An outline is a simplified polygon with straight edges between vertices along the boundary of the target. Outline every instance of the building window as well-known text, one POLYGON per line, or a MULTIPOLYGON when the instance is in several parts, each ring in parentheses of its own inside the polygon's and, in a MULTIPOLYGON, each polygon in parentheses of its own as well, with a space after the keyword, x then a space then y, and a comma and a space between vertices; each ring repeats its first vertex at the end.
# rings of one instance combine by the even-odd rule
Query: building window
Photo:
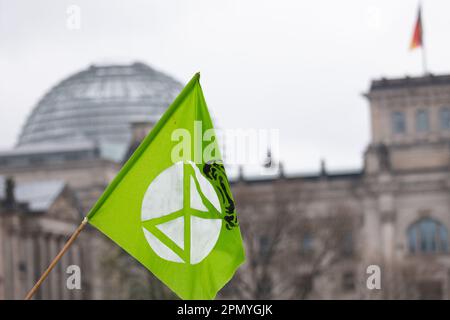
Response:
POLYGON ((442 108, 440 111, 440 123, 441 129, 450 129, 450 112, 449 108, 442 108))
POLYGON ((307 256, 312 254, 313 250, 313 238, 311 234, 310 233, 306 233, 302 236, 301 240, 301 244, 300 251, 301 255, 307 256))
POLYGON ((392 125, 393 133, 396 134, 400 134, 405 132, 406 130, 406 126, 404 113, 402 112, 393 112, 392 115, 392 125))
POLYGON ((416 114, 416 130, 419 132, 425 132, 429 130, 428 112, 425 110, 418 110, 416 114))
POLYGON ((18 267, 19 271, 25 273, 27 270, 27 266, 25 262, 24 261, 20 261, 18 265, 18 267))
POLYGON ((262 257, 266 257, 269 253, 271 244, 270 242, 270 238, 267 236, 261 236, 259 239, 259 248, 260 254, 262 257))
POLYGON ((259 299, 269 299, 271 298, 271 294, 273 290, 272 281, 270 275, 271 274, 266 274, 262 276, 261 280, 257 282, 257 294, 256 298, 259 299))
POLYGON ((421 300, 439 300, 443 299, 443 292, 442 283, 436 280, 433 280, 429 281, 420 281, 418 284, 418 289, 419 297, 417 297, 421 300))
POLYGON ((313 276, 309 274, 304 274, 306 275, 301 275, 297 281, 297 285, 299 289, 300 292, 302 292, 302 296, 307 296, 313 291, 314 287, 313 276))
POLYGON ((354 245, 353 236, 353 232, 349 231, 343 235, 342 242, 342 253, 345 257, 349 257, 353 256, 354 252, 354 245))
POLYGON ((409 253, 448 253, 448 232, 444 225, 437 221, 433 219, 429 218, 424 218, 410 226, 407 232, 408 239, 409 253))
POLYGON ((34 165, 38 165, 44 163, 44 158, 40 156, 34 156, 29 159, 30 163, 30 164, 34 165))
POLYGON ((343 291, 347 292, 352 291, 355 289, 355 277, 353 272, 345 272, 342 276, 342 287, 343 291))

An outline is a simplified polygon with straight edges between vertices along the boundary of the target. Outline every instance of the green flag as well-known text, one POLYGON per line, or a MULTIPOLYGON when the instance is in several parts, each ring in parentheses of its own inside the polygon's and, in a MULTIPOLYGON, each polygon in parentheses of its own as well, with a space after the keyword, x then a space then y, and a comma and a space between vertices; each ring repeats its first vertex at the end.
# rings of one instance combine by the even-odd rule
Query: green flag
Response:
POLYGON ((179 296, 184 299, 213 299, 217 293, 231 278, 236 270, 245 258, 234 202, 221 158, 213 126, 199 82, 199 74, 196 74, 175 100, 117 175, 88 214, 88 221, 120 246, 147 268, 179 296))

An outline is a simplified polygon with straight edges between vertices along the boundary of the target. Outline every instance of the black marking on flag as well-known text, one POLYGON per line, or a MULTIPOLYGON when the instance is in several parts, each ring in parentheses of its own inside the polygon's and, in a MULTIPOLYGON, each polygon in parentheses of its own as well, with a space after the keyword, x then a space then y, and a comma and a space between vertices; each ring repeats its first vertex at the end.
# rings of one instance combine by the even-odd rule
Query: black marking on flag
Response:
POLYGON ((228 180, 226 176, 225 169, 223 165, 220 161, 213 160, 206 163, 203 167, 203 172, 207 179, 211 181, 214 187, 218 192, 220 196, 222 204, 225 209, 225 216, 222 218, 225 220, 227 229, 230 230, 238 226, 237 214, 236 213, 234 200, 233 200, 229 186, 228 180))

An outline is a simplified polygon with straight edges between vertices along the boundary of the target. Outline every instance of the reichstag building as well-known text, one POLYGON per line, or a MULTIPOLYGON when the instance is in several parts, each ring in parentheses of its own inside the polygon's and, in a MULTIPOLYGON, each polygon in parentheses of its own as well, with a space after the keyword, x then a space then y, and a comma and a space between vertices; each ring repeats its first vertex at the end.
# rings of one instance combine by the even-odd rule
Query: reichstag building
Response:
MULTIPOLYGON (((423 76, 373 80, 361 102, 369 106, 371 139, 363 155, 364 168, 347 172, 329 172, 323 163, 320 172, 309 175, 286 174, 281 164, 278 174, 263 178, 247 177, 241 174, 232 180, 232 186, 246 249, 247 261, 220 293, 220 298, 243 299, 450 299, 450 264, 448 231, 450 224, 450 75, 428 74, 423 76), (374 265, 381 269, 381 288, 367 288, 367 268, 374 265)), ((143 63, 134 63, 129 65, 93 65, 64 79, 43 95, 27 118, 14 148, 0 151, 0 299, 22 299, 126 160, 183 87, 181 83, 143 63)), ((129 256, 93 228, 87 228, 38 292, 34 299, 92 299, 173 298, 173 294, 129 256), (66 266, 78 264, 82 271, 82 290, 68 290, 65 285, 66 266)))

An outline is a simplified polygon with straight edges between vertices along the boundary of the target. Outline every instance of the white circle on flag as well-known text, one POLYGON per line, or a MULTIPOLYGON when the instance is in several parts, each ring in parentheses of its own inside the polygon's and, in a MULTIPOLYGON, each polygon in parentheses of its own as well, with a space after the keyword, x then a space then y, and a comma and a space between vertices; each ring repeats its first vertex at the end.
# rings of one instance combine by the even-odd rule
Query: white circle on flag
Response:
POLYGON ((146 191, 142 202, 141 215, 141 221, 150 223, 154 228, 146 228, 143 224, 143 229, 146 240, 154 252, 163 259, 174 262, 196 264, 206 258, 213 249, 219 237, 222 226, 221 209, 219 199, 213 185, 201 173, 197 166, 193 162, 186 163, 178 162, 162 172, 151 182, 146 191), (193 169, 188 171, 192 173, 186 177, 186 165, 193 169), (189 179, 188 190, 185 190, 185 179, 189 179))

